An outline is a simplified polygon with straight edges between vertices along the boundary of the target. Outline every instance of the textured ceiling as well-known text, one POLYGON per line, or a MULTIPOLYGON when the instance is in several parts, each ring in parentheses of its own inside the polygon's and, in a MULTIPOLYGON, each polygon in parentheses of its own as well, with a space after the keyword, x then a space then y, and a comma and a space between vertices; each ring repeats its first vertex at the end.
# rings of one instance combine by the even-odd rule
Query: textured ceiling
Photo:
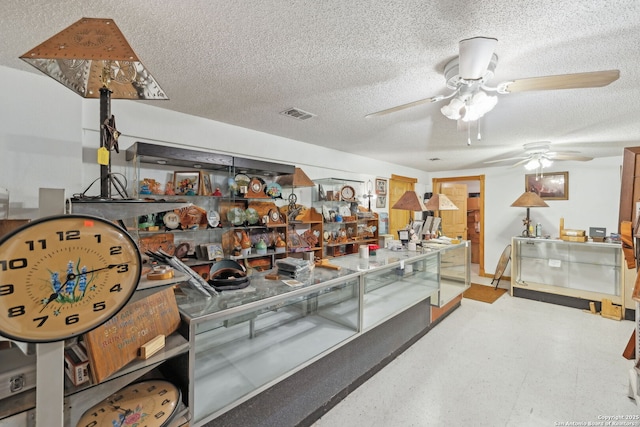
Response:
POLYGON ((82 17, 112 18, 171 100, 155 101, 152 105, 428 171, 485 167, 484 161, 520 155, 525 142, 551 141, 553 150, 575 150, 593 157, 620 155, 623 147, 640 145, 640 4, 637 0, 511 1, 350 0, 179 1, 159 0, 61 1, 3 0, 1 6, 0 65, 40 73, 18 57, 82 17), (456 123, 439 113, 444 103, 427 104, 379 117, 364 119, 365 114, 447 92, 443 75, 444 64, 458 54, 458 40, 477 36, 497 37, 498 64, 490 84, 520 78, 612 69, 620 69, 621 78, 605 88, 576 89, 500 95, 498 105, 481 120, 482 139, 467 146, 467 133, 458 131, 456 123), (317 115, 301 122, 278 113, 292 106, 317 115))

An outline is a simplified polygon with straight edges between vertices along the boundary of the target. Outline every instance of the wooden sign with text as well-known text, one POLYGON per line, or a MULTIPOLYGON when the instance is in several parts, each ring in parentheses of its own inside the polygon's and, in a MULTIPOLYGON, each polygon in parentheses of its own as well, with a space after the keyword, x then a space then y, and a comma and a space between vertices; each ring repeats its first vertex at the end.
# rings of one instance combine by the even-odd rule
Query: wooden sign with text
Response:
POLYGON ((95 382, 99 383, 137 358, 140 347, 161 334, 167 336, 176 331, 180 323, 180 316, 172 287, 168 288, 127 305, 112 318, 100 326, 84 335, 85 344, 89 358, 89 365, 95 382))

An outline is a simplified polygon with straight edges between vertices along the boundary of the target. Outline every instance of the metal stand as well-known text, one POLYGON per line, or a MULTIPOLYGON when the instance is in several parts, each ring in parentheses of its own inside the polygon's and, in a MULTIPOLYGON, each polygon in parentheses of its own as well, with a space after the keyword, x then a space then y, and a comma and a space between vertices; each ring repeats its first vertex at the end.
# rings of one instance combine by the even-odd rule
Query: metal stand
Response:
POLYGON ((37 355, 36 364, 37 375, 36 380, 36 426, 64 427, 64 340, 59 342, 43 343, 36 344, 36 353, 37 355))

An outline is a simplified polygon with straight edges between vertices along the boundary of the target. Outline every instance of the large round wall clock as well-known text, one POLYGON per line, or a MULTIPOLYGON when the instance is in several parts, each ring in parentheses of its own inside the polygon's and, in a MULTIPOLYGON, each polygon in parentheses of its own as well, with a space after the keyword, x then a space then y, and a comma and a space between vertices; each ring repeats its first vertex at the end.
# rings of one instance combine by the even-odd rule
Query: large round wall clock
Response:
POLYGON ((102 324, 123 308, 135 291, 141 274, 141 256, 134 241, 125 230, 113 223, 98 217, 83 215, 62 215, 43 218, 33 221, 0 239, 0 335, 20 341, 33 342, 49 342, 60 341, 80 335, 102 324))
POLYGON ((135 426, 158 427, 167 426, 172 419, 177 410, 181 395, 180 390, 171 382, 164 380, 146 380, 129 385, 86 411, 79 421, 76 427, 92 427, 135 426))

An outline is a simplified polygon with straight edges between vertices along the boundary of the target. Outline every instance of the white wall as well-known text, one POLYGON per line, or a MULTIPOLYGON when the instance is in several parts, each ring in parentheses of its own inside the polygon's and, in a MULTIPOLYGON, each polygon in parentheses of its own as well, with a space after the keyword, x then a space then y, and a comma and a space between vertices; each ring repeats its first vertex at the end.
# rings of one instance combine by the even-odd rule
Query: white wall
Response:
MULTIPOLYGON (((558 236, 560 217, 564 218, 565 228, 588 230, 589 227, 607 227, 607 233, 617 232, 621 182, 622 151, 619 157, 600 158, 587 162, 557 162, 550 168, 549 172, 569 171, 569 200, 547 200, 548 208, 530 208, 530 217, 533 223, 541 223, 544 235, 558 236)), ((485 175, 485 271, 492 273, 505 246, 509 244, 512 236, 520 235, 524 228, 521 221, 526 217, 526 209, 509 206, 525 191, 525 171, 523 167, 513 168, 508 166, 473 170, 453 171, 433 173, 435 178, 445 178, 459 176, 485 175)), ((430 183, 427 191, 431 191, 430 183)))
MULTIPOLYGON (((96 151, 99 145, 99 101, 95 99, 84 99, 47 76, 0 67, 0 110, 3 126, 0 130, 0 186, 10 189, 10 215, 14 218, 31 218, 37 215, 38 188, 65 188, 68 196, 82 192, 99 176, 99 167, 96 162, 96 151)), ((293 164, 302 168, 311 179, 334 177, 374 182, 376 177, 388 178, 393 174, 415 177, 424 182, 430 179, 426 172, 332 150, 223 123, 178 113, 162 108, 163 101, 145 102, 112 100, 111 111, 115 116, 118 130, 123 133, 119 140, 120 154, 113 153, 112 171, 126 174, 124 150, 136 141, 209 149, 218 152, 293 164)), ((95 196, 100 194, 99 183, 95 183, 86 194, 95 196)), ((304 196, 301 203, 310 203, 311 191, 299 190, 304 196)))
MULTIPOLYGON (((312 179, 334 177, 366 181, 378 177, 388 178, 393 174, 418 178, 418 193, 431 191, 431 177, 485 175, 485 270, 492 272, 503 249, 514 235, 520 235, 526 210, 509 206, 524 190, 524 168, 496 167, 478 170, 453 171, 433 174, 332 150, 231 125, 173 112, 162 108, 163 101, 147 102, 112 100, 112 109, 118 128, 123 134, 120 139, 121 154, 113 157, 113 171, 126 174, 124 150, 136 141, 209 149, 214 151, 293 164, 302 168, 312 179)), ((96 161, 96 150, 99 145, 99 101, 83 99, 47 76, 0 67, 0 118, 0 187, 9 188, 11 195, 11 217, 17 218, 37 216, 38 188, 65 188, 68 196, 81 192, 100 175, 96 161)), ((531 209, 532 220, 542 223, 544 232, 557 235, 560 216, 564 217, 566 228, 586 229, 590 226, 604 226, 609 231, 617 230, 622 152, 619 157, 599 159, 588 162, 564 162, 555 164, 551 171, 569 171, 569 201, 548 201, 550 208, 531 209)), ((310 203, 310 191, 301 190, 301 203, 310 203)), ((96 183, 87 194, 98 195, 100 186, 96 183)))

